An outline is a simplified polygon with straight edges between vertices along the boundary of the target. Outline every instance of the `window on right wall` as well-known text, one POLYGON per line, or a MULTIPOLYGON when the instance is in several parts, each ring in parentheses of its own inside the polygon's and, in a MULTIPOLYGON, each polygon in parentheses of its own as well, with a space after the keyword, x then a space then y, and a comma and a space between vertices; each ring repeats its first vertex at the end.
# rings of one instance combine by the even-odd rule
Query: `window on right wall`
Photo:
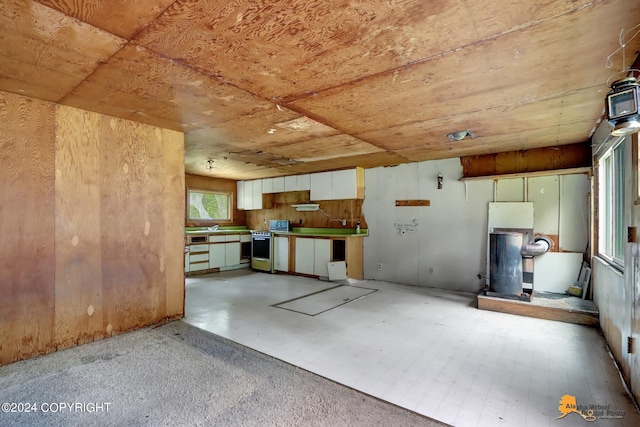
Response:
POLYGON ((624 263, 624 251, 626 238, 624 214, 625 206, 625 137, 620 137, 599 160, 599 227, 598 240, 599 244, 598 251, 601 256, 622 267, 624 263))

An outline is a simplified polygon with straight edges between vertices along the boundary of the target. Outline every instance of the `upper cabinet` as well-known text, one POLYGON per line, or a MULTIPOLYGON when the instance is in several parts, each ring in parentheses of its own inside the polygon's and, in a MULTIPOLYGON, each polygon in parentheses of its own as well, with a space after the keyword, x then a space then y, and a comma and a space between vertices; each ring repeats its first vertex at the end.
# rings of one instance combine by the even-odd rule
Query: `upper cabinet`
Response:
POLYGON ((284 192, 291 191, 301 191, 310 190, 310 174, 304 174, 300 175, 284 176, 284 192))
POLYGON ((292 191, 310 191, 310 197, 311 201, 328 200, 355 199, 364 199, 364 168, 359 168, 345 170, 297 175, 237 182, 237 201, 238 209, 250 210, 263 209, 263 201, 262 194, 277 193, 292 191))
POLYGON ((237 187, 236 198, 237 208, 242 210, 245 209, 245 202, 244 198, 245 192, 245 181, 237 181, 237 187))
POLYGON ((251 210, 258 209, 262 209, 262 180, 243 181, 237 181, 237 201, 238 209, 251 210))
POLYGON ((264 194, 285 192, 285 177, 276 177, 274 178, 262 178, 262 193, 264 194))
POLYGON ((364 168, 351 169, 311 174, 310 197, 311 201, 326 200, 357 199, 364 199, 364 168))

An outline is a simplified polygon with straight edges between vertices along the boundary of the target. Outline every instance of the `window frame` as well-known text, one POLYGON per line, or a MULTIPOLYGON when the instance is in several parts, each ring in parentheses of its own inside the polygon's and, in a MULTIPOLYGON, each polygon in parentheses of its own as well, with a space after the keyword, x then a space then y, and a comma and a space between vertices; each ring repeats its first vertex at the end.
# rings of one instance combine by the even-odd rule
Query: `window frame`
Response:
POLYGON ((188 188, 186 193, 185 202, 186 217, 187 223, 202 225, 210 225, 224 223, 229 223, 233 222, 233 213, 234 215, 233 203, 234 193, 231 191, 214 190, 197 188, 188 188), (211 218, 193 218, 190 216, 191 196, 191 192, 207 194, 212 194, 220 196, 227 196, 227 218, 209 219, 211 218))
POLYGON ((622 136, 613 141, 602 156, 598 157, 598 242, 597 255, 620 269, 624 269, 624 255, 627 238, 625 217, 627 196, 625 179, 627 159, 626 137, 622 136))

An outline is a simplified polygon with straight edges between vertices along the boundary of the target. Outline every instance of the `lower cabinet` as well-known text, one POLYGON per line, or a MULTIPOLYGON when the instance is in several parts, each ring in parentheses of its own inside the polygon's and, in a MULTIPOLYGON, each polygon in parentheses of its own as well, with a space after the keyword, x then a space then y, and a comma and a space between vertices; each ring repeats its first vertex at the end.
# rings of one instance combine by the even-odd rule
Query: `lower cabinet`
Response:
POLYGON ((278 271, 289 272, 289 237, 275 236, 274 245, 273 256, 274 266, 274 270, 278 271))
POLYGON ((328 277, 328 268, 327 263, 331 261, 331 251, 330 246, 331 240, 329 239, 314 239, 314 274, 323 277, 328 277))
POLYGON ((296 237, 295 246, 295 272, 303 274, 322 276, 324 277, 328 276, 327 264, 331 259, 331 240, 320 238, 306 238, 296 237))
POLYGON ((314 274, 314 238, 305 238, 295 237, 295 264, 294 271, 297 273, 312 275, 314 274))
POLYGON ((240 264, 240 243, 238 238, 238 241, 232 242, 226 242, 224 246, 225 246, 225 266, 231 266, 240 264))
POLYGON ((218 236, 211 235, 209 238, 209 268, 219 268, 225 266, 225 236, 218 236))
POLYGON ((205 244, 199 244, 195 245, 191 245, 189 253, 189 272, 205 270, 209 268, 209 245, 205 244))
MULTIPOLYGON (((237 234, 219 235, 212 234, 204 237, 204 243, 192 244, 188 246, 189 252, 185 254, 185 272, 188 273, 213 269, 221 269, 227 267, 232 267, 237 268, 241 267, 241 241, 250 240, 250 236, 237 234)), ((246 266, 246 261, 243 266, 246 266)))

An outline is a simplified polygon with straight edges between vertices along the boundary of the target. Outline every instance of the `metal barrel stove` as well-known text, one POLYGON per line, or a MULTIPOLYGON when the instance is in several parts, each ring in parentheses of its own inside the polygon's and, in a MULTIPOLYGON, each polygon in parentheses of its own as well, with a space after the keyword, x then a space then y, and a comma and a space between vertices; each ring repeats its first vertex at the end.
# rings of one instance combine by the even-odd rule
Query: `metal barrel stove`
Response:
POLYGON ((495 232, 490 234, 490 291, 501 294, 520 295, 523 293, 523 285, 522 262, 521 249, 523 246, 523 234, 515 232, 495 232))

